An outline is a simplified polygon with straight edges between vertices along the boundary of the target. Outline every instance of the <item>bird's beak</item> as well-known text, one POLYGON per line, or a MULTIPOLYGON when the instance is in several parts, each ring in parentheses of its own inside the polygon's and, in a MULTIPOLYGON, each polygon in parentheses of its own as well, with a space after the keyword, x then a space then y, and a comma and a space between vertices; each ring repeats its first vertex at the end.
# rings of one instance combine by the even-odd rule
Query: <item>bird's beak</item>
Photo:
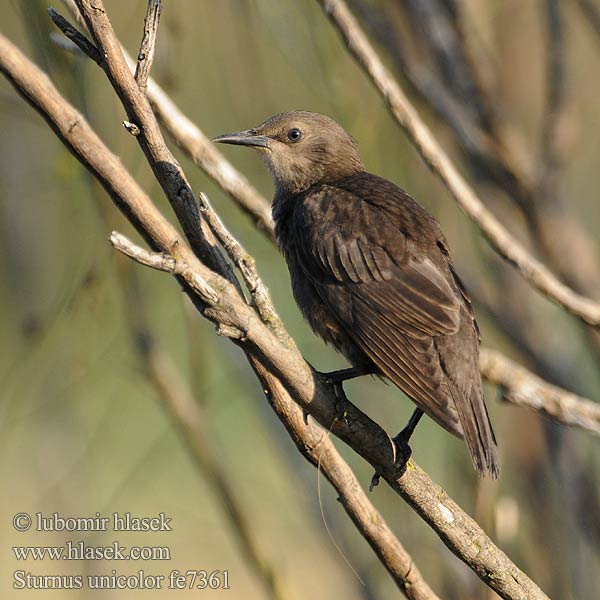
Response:
POLYGON ((238 132, 226 134, 215 137, 212 141, 215 142, 235 145, 250 146, 269 148, 270 144, 270 140, 267 136, 257 135, 255 130, 250 129, 238 132))

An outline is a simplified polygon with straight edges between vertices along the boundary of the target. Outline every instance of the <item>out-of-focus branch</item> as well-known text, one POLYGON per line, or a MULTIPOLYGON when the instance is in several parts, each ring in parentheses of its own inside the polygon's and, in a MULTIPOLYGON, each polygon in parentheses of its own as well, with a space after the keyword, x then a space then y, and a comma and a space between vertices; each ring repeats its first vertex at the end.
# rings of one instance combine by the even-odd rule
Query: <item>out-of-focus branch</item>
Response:
POLYGON ((600 8, 594 4, 594 0, 577 0, 580 7, 596 34, 600 37, 600 8))
POLYGON ((548 383, 518 364, 496 351, 484 348, 481 352, 480 361, 480 369, 484 378, 491 383, 500 387, 505 400, 511 403, 527 407, 543 414, 562 424, 579 427, 600 435, 600 404, 584 398, 548 383))
POLYGON ((404 129, 427 164, 442 180, 458 203, 476 224, 497 252, 518 269, 522 276, 543 294, 589 324, 596 327, 600 325, 600 304, 577 293, 561 282, 539 261, 530 254, 508 231, 484 205, 451 161, 406 97, 369 42, 364 33, 342 0, 318 0, 346 43, 350 52, 364 69, 383 96, 393 116, 404 129))
POLYGON ((416 29, 422 31, 422 37, 429 47, 443 81, 444 87, 450 90, 453 97, 462 102, 472 121, 477 123, 485 131, 491 131, 493 118, 485 96, 480 89, 461 42, 458 29, 458 8, 452 0, 409 0, 402 5, 416 29))
POLYGON ((564 74, 564 28, 562 10, 559 0, 546 0, 545 5, 547 49, 547 103, 542 135, 541 181, 539 185, 540 191, 546 202, 554 200, 556 196, 556 176, 560 165, 559 132, 564 111, 566 106, 565 101, 564 74))
POLYGON ((148 8, 144 23, 143 34, 142 40, 138 54, 135 75, 135 79, 142 93, 146 93, 147 84, 154 58, 157 32, 162 8, 161 0, 148 0, 148 8))
MULTIPOLYGON (((303 455, 314 464, 320 463, 322 471, 335 488, 344 508, 398 585, 411 599, 426 600, 435 598, 410 558, 368 499, 349 467, 341 457, 324 430, 314 422, 305 422, 304 414, 308 412, 329 429, 335 422, 335 434, 344 440, 375 467, 411 505, 417 509, 457 555, 467 562, 496 589, 507 590, 510 598, 517 597, 519 589, 537 590, 536 586, 494 545, 474 522, 413 463, 402 479, 392 463, 392 452, 388 436, 380 427, 350 403, 346 404, 347 420, 339 420, 334 392, 313 373, 294 346, 281 345, 250 306, 245 303, 232 283, 204 265, 131 177, 122 164, 103 144, 80 114, 63 99, 47 77, 0 33, 0 70, 27 101, 43 116, 59 138, 76 157, 100 182, 118 207, 156 251, 170 254, 176 246, 176 260, 183 259, 188 266, 220 294, 218 303, 209 305, 201 302, 183 279, 184 289, 203 314, 233 338, 244 351, 259 380, 268 400, 303 455), (440 513, 439 500, 441 496, 453 517, 449 523, 447 510, 440 513), (491 577, 499 569, 503 574, 501 578, 491 577), (472 555, 474 544, 483 551, 472 555)), ((540 591, 534 598, 546 599, 540 591)))

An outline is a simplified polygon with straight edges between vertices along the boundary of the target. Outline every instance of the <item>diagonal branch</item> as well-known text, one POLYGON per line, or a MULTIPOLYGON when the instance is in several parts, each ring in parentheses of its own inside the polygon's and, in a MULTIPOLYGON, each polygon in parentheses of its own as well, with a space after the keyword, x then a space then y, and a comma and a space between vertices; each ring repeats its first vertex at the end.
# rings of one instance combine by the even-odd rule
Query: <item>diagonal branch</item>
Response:
POLYGON ((594 31, 600 39, 600 8, 594 4, 594 0, 577 0, 581 10, 586 18, 587 18, 591 26, 594 31))
POLYGON ((518 269, 522 276, 543 294, 590 325, 600 327, 600 304, 577 293, 561 282, 539 261, 530 254, 509 232, 484 205, 441 147, 405 95, 397 82, 382 62, 343 0, 318 0, 347 45, 350 52, 371 79, 384 98, 393 116, 406 132, 428 166, 441 179, 457 202, 476 224, 497 252, 518 269))
POLYGON ((239 271, 252 298, 253 304, 261 318, 279 339, 284 343, 289 344, 290 340, 278 315, 272 303, 269 291, 258 275, 253 257, 248 254, 241 244, 232 236, 210 204, 208 198, 205 194, 199 193, 199 209, 209 227, 239 271))

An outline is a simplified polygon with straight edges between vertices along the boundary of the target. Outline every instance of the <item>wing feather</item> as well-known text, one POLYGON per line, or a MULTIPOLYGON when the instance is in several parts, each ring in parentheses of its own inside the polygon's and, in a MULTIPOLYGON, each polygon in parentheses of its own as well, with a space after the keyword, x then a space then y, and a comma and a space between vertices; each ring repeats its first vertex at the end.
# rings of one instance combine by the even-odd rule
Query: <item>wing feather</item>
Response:
POLYGON ((454 285, 449 271, 443 269, 445 259, 440 252, 439 264, 414 252, 414 242, 408 239, 399 227, 396 219, 389 218, 384 211, 353 196, 336 190, 336 194, 321 199, 320 205, 297 215, 298 226, 302 232, 299 261, 320 296, 336 315, 341 325, 357 346, 380 368, 382 372, 411 397, 420 407, 445 428, 459 436, 463 434, 432 337, 456 333, 460 320, 460 294, 454 285), (348 293, 350 310, 340 310, 340 286, 348 293), (336 217, 324 223, 323 214, 336 217))

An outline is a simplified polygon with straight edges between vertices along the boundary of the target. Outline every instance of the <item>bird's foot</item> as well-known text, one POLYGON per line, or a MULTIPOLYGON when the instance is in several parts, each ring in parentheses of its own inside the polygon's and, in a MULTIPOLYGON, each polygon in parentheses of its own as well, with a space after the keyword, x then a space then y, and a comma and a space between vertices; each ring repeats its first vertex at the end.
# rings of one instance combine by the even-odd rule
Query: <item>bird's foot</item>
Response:
POLYGON ((379 471, 375 471, 371 479, 369 486, 369 492, 371 493, 375 487, 379 485, 381 474, 379 471))
POLYGON ((343 388, 343 382, 350 378, 357 376, 355 373, 355 369, 350 368, 348 369, 343 369, 327 373, 319 373, 326 384, 332 387, 335 398, 335 414, 331 428, 332 430, 335 424, 342 420, 346 421, 347 414, 346 407, 347 403, 349 403, 343 388))
POLYGON ((332 430, 334 425, 343 420, 343 421, 347 423, 347 412, 346 407, 349 402, 344 391, 342 382, 340 381, 330 384, 332 385, 335 397, 335 415, 334 420, 332 424, 332 430))
MULTIPOLYGON (((395 449, 394 469, 401 477, 406 470, 406 466, 412 454, 412 450, 408 443, 404 430, 392 439, 395 449)), ((376 470, 371 479, 369 487, 369 492, 372 492, 373 490, 379 483, 382 473, 376 470)))

